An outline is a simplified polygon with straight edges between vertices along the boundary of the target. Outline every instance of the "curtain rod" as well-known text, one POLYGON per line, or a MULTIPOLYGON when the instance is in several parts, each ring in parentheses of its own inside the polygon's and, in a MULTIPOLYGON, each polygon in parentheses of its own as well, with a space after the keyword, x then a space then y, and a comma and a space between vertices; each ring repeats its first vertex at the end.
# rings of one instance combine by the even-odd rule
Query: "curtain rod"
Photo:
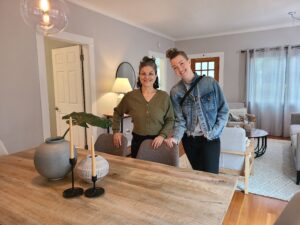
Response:
MULTIPOLYGON (((263 50, 266 48, 259 48, 257 49, 247 49, 241 50, 241 53, 244 53, 248 51, 248 50, 252 51, 257 50, 263 50)), ((291 48, 300 48, 300 45, 293 45, 295 46, 291 46, 291 48)), ((270 49, 275 49, 283 46, 278 46, 276 47, 267 47, 270 49)), ((284 47, 284 48, 288 48, 290 46, 288 45, 282 47, 284 47)))

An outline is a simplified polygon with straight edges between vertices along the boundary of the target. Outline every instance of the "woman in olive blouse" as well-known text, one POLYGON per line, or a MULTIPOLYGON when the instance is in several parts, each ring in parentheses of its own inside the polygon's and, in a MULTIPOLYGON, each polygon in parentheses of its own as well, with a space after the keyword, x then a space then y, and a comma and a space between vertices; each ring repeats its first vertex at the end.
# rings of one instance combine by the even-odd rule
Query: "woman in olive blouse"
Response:
POLYGON ((112 127, 114 135, 114 145, 118 148, 121 144, 121 139, 122 135, 120 132, 120 125, 121 119, 124 114, 128 114, 132 117, 133 127, 131 147, 131 155, 134 159, 138 152, 138 150, 143 140, 149 139, 153 139, 152 146, 155 148, 159 147, 172 130, 174 122, 174 113, 169 96, 165 91, 157 90, 158 87, 157 66, 154 58, 150 58, 145 56, 140 63, 139 68, 139 75, 137 84, 139 88, 127 93, 116 108, 114 108, 113 124, 112 127))

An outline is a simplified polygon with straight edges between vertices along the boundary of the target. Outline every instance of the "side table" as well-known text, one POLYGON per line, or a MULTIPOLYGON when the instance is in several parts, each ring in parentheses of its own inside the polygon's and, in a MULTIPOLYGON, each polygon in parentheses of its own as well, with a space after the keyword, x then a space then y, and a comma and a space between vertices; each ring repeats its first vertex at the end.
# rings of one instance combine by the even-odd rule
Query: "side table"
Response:
POLYGON ((260 129, 254 129, 246 136, 249 138, 253 138, 257 139, 257 144, 254 150, 255 156, 255 158, 262 156, 266 151, 267 145, 267 140, 268 132, 264 130, 260 129))
MULTIPOLYGON (((122 117, 121 122, 121 129, 120 130, 122 134, 123 132, 123 120, 126 118, 132 117, 131 116, 126 114, 122 117)), ((111 114, 103 114, 107 119, 111 119, 112 120, 113 119, 113 115, 111 114)), ((110 133, 110 130, 108 126, 107 131, 107 133, 110 133)))

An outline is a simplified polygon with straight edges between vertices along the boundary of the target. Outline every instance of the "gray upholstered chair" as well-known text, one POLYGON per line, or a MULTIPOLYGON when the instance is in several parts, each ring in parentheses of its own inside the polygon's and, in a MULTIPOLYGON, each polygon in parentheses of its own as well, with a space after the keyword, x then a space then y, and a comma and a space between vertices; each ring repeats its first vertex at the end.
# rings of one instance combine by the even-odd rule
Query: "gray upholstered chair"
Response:
POLYGON ((299 225, 300 223, 300 216, 299 212, 300 204, 300 192, 297 192, 288 203, 286 207, 285 207, 283 211, 277 219, 274 225, 299 225))
POLYGON ((113 134, 101 134, 97 139, 94 146, 95 147, 95 151, 98 151, 114 155, 123 156, 128 156, 130 155, 130 151, 127 147, 127 138, 124 136, 122 136, 122 142, 120 147, 118 148, 116 148, 113 144, 113 134))
POLYGON ((159 148, 155 149, 151 146, 152 140, 144 140, 141 145, 138 152, 137 157, 139 159, 156 162, 169 165, 178 167, 179 165, 179 150, 178 145, 173 145, 172 149, 168 147, 164 141, 163 143, 159 148))

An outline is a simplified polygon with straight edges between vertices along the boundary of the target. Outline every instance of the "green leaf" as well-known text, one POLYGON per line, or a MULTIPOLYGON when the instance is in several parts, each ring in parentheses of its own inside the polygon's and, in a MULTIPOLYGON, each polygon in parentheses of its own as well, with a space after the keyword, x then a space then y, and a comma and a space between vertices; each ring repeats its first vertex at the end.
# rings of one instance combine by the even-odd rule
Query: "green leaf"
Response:
MULTIPOLYGON (((94 115, 90 113, 80 112, 73 112, 70 114, 66 115, 61 118, 67 121, 66 122, 68 125, 69 123, 69 118, 72 117, 72 123, 73 125, 77 125, 82 127, 89 128, 88 124, 92 126, 98 127, 105 128, 111 127, 112 123, 111 120, 108 119, 103 117, 99 117, 94 115)), ((67 134, 68 130, 67 130, 64 135, 64 136, 67 134)))

